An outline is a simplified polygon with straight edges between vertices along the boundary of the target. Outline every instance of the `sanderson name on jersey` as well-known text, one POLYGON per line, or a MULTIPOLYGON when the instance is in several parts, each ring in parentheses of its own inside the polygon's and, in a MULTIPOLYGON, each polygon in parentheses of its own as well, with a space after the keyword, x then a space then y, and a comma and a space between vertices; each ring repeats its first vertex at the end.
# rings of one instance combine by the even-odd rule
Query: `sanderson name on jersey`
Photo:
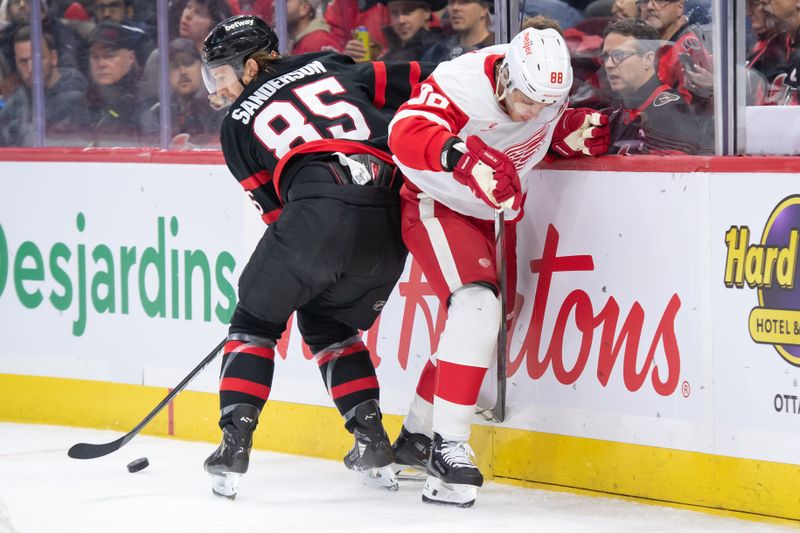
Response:
POLYGON ((315 74, 322 74, 328 72, 320 61, 313 61, 295 70, 264 82, 257 90, 243 101, 239 106, 232 110, 230 114, 232 118, 246 125, 249 123, 253 115, 260 107, 264 103, 282 87, 290 83, 315 74))

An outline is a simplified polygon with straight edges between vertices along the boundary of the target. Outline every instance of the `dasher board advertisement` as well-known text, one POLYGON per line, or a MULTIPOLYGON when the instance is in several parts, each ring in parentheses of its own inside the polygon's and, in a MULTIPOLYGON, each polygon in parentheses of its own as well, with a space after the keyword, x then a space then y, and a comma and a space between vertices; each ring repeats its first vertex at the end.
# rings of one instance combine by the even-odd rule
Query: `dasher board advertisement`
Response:
POLYGON ((753 174, 734 174, 714 176, 711 185, 711 219, 713 338, 716 428, 718 453, 736 457, 756 457, 773 461, 800 464, 800 449, 797 445, 797 437, 800 432, 800 267, 800 189, 796 175, 762 173, 754 180, 753 174))
MULTIPOLYGON (((517 310, 510 346, 509 427, 699 451, 712 452, 710 354, 708 347, 707 248, 707 177, 702 174, 547 172, 534 175, 526 206, 527 218, 519 227, 517 310)), ((4 165, 4 175, 16 174, 0 200, 0 274, 0 322, 4 327, 0 372, 78 378, 169 387, 178 381, 223 336, 236 299, 236 279, 265 225, 222 165, 28 164, 4 165)), ((445 321, 440 306, 415 263, 410 261, 378 323, 364 335, 377 366, 385 411, 404 413, 423 365, 436 346, 445 321)), ((293 323, 280 343, 271 399, 318 405, 331 405, 315 365, 293 323)), ((209 368, 192 386, 193 390, 216 391, 216 371, 209 368)))

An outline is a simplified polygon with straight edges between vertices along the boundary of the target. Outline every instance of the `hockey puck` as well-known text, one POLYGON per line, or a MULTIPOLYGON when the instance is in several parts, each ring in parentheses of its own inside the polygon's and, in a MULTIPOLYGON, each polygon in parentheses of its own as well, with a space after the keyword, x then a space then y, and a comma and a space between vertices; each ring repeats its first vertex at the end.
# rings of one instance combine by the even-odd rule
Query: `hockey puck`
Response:
POLYGON ((134 473, 140 471, 149 466, 149 462, 146 457, 142 457, 131 462, 127 466, 127 468, 130 473, 134 473))

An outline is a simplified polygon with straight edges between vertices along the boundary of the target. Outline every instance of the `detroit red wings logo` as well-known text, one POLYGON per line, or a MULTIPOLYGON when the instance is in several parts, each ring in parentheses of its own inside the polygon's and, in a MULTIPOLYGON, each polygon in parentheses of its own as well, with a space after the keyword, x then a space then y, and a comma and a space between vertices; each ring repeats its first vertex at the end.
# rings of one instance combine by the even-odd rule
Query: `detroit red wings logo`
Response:
POLYGON ((511 146, 504 151, 507 156, 511 159, 515 167, 518 171, 522 170, 533 155, 543 143, 546 137, 548 129, 548 125, 545 125, 528 139, 520 143, 511 146))

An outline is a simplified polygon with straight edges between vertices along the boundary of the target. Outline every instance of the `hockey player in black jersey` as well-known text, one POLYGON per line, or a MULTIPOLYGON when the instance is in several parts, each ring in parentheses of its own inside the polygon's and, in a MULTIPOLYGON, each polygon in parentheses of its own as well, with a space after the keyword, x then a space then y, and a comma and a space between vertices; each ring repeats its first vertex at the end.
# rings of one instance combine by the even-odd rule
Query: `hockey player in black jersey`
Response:
POLYGON ((274 350, 291 314, 296 311, 299 330, 314 355, 329 393, 356 442, 344 461, 348 468, 365 472, 365 479, 395 489, 397 485, 392 469, 393 453, 381 420, 378 382, 368 349, 359 337, 359 330, 367 330, 374 322, 405 266, 406 250, 401 239, 398 191, 401 181, 386 147, 387 126, 392 112, 410 97, 412 87, 430 71, 414 62, 356 64, 347 56, 322 53, 283 58, 277 54, 278 39, 271 27, 255 16, 237 16, 219 23, 205 39, 203 57, 204 80, 213 98, 231 103, 221 128, 221 144, 227 167, 249 195, 268 227, 239 279, 239 301, 232 318, 223 357, 220 384, 222 443, 204 464, 212 476, 214 493, 235 498, 239 476, 247 471, 253 432, 269 395, 274 369, 274 350))

